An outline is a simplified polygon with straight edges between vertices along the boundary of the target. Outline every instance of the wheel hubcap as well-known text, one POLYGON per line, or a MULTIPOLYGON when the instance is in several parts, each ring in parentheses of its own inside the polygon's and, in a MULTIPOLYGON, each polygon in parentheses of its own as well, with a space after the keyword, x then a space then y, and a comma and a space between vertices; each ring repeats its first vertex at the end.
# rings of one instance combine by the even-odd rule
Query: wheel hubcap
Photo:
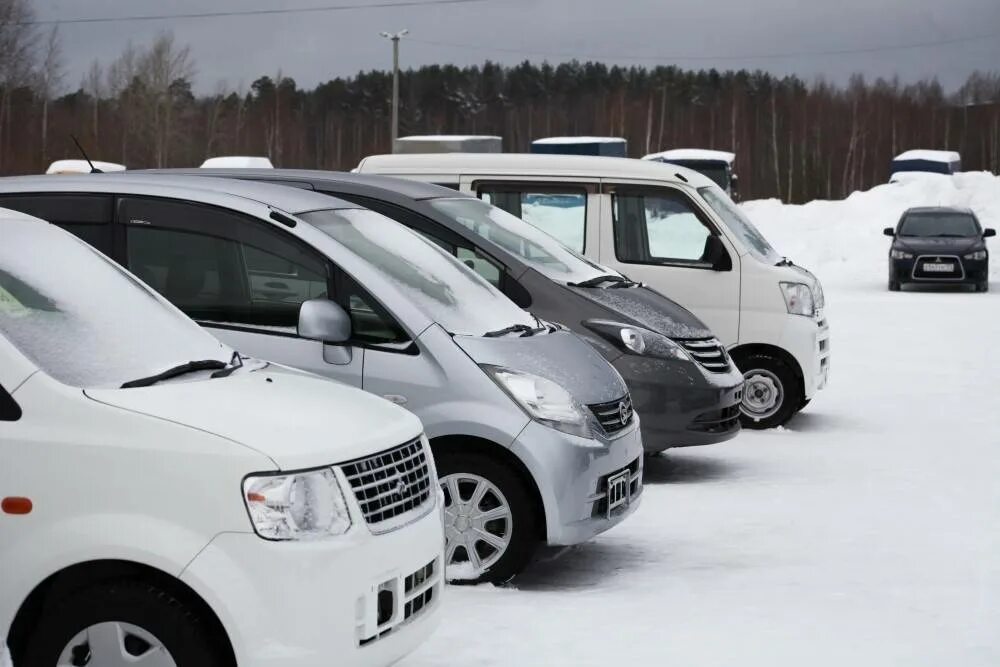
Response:
POLYGON ((105 622, 90 626, 72 638, 60 654, 57 667, 121 667, 138 665, 144 667, 177 667, 169 652, 155 636, 139 627, 131 624, 120 622, 105 622))
POLYGON ((445 495, 446 574, 449 579, 474 579, 481 576, 501 559, 510 543, 513 528, 512 515, 508 501, 498 487, 483 477, 469 473, 456 473, 442 477, 441 486, 445 495))
POLYGON ((754 369, 744 373, 745 383, 741 411, 746 415, 757 420, 769 418, 778 412, 784 399, 783 392, 783 386, 779 378, 773 373, 764 369, 754 369))

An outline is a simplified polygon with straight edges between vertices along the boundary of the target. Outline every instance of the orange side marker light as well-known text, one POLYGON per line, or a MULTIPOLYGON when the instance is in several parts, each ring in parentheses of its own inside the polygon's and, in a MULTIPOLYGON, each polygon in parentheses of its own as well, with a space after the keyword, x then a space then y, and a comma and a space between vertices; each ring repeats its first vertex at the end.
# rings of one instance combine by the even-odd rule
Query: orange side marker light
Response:
POLYGON ((18 515, 25 515, 30 513, 33 508, 33 503, 29 498, 21 497, 4 497, 0 504, 0 508, 5 514, 18 515))

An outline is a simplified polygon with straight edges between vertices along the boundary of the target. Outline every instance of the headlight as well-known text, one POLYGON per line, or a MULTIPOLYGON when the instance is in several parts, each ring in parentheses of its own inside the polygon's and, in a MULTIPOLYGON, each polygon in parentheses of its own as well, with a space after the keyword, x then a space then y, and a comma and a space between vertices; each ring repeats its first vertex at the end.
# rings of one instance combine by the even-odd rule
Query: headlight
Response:
POLYGON ((815 312, 813 295, 808 285, 801 283, 780 282, 780 285, 786 305, 787 312, 790 314, 802 315, 812 317, 815 312))
POLYGON ((891 258, 899 260, 904 259, 911 259, 915 256, 913 254, 902 250, 892 249, 890 253, 891 258))
POLYGON ((603 338, 620 347, 629 353, 659 358, 667 358, 685 361, 691 361, 689 354, 679 345, 672 340, 661 334, 642 328, 606 320, 588 320, 583 322, 584 326, 598 334, 603 338))
POLYGON ((481 367, 499 386, 535 420, 558 430, 583 437, 590 437, 590 423, 588 411, 574 399, 568 391, 558 384, 547 379, 525 372, 485 364, 481 367))
POLYGON ((300 540, 317 539, 344 534, 351 526, 350 515, 342 491, 332 468, 325 468, 316 470, 276 475, 259 475, 247 477, 243 484, 244 498, 254 529, 259 536, 271 540, 300 540))
POLYGON ((985 260, 987 256, 986 250, 979 250, 963 255, 964 259, 971 260, 985 260))

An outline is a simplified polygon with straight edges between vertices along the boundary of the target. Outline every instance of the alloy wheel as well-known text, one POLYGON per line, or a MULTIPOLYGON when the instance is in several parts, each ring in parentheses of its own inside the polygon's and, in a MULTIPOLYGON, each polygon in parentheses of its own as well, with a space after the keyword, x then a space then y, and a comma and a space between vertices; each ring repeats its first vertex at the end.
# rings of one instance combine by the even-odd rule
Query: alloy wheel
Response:
POLYGON ((507 499, 497 486, 484 477, 469 473, 455 473, 444 476, 440 482, 445 495, 445 525, 446 543, 445 560, 448 579, 456 580, 470 580, 479 578, 502 558, 511 541, 513 528, 513 516, 507 499))
POLYGON ((126 666, 153 667, 177 667, 171 655, 164 645, 155 636, 139 627, 128 623, 120 622, 104 622, 90 626, 73 637, 60 653, 57 667, 122 667, 126 666))

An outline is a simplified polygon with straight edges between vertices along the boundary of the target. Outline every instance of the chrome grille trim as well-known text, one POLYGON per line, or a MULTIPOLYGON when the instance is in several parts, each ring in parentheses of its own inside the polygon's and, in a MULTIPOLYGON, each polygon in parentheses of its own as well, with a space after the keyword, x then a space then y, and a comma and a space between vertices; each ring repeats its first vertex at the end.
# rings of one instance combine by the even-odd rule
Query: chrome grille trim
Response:
POLYGON ((634 422, 634 412, 630 395, 626 394, 622 398, 605 403, 595 404, 588 406, 599 422, 605 434, 610 435, 615 435, 625 430, 634 422), (625 419, 621 419, 624 413, 625 419))
POLYGON ((703 367, 711 372, 721 373, 728 372, 731 368, 731 363, 723 345, 715 338, 707 339, 675 339, 677 343, 682 346, 693 359, 703 367))
MULTIPOLYGON (((347 462, 338 465, 351 487, 359 504, 366 522, 374 532, 385 522, 392 520, 394 524, 411 514, 417 513, 433 499, 433 476, 429 454, 425 449, 422 440, 418 438, 405 444, 368 457, 347 462)), ((401 526, 395 524, 385 530, 391 530, 401 526)))

